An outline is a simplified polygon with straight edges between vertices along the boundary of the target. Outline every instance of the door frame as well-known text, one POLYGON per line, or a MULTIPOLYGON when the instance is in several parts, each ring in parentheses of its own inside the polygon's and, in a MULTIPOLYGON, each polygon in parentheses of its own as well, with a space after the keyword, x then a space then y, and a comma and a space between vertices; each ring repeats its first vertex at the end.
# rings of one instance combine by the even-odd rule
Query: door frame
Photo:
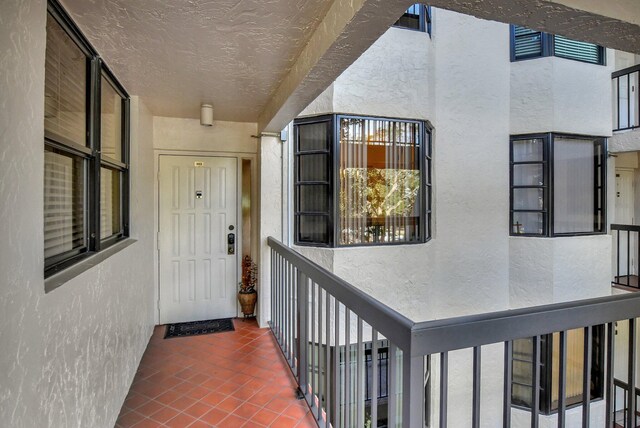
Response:
MULTIPOLYGON (((154 229, 155 235, 153 240, 154 256, 154 324, 158 326, 160 317, 160 302, 159 298, 160 274, 159 229, 160 201, 159 177, 160 167, 160 156, 191 156, 236 158, 237 167, 237 180, 236 201, 238 218, 237 227, 236 242, 241 243, 244 231, 241 219, 242 213, 242 160, 251 160, 251 206, 250 217, 252 226, 250 235, 252 259, 259 260, 258 230, 258 200, 259 193, 257 154, 253 153, 188 150, 160 150, 154 149, 154 229)), ((242 261, 242 253, 240 249, 237 259, 237 274, 236 283, 240 282, 242 273, 241 265, 242 261)), ((236 316, 241 316, 240 307, 236 299, 236 316)))

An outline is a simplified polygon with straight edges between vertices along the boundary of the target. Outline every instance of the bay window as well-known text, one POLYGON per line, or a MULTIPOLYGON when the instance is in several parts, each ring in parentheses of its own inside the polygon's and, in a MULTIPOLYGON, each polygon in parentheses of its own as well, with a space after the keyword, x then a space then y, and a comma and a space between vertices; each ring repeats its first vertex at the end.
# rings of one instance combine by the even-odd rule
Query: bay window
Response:
POLYGON ((422 121, 336 115, 295 120, 295 243, 303 245, 344 246, 424 242, 430 236, 431 144, 428 126, 422 121))
POLYGON ((510 235, 541 236, 556 236, 604 233, 605 223, 605 142, 604 138, 551 134, 512 136, 511 141, 511 192, 510 235))

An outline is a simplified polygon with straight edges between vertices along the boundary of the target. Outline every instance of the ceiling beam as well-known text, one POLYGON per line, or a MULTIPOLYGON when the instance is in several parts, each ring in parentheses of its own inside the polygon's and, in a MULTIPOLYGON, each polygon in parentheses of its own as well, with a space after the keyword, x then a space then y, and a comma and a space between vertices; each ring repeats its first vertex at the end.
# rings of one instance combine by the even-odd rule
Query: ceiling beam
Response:
MULTIPOLYGON (((383 34, 413 1, 395 0, 335 0, 327 14, 313 34, 292 68, 273 95, 259 117, 258 126, 260 131, 275 132, 280 130, 312 101, 372 44, 383 34)), ((521 25, 571 38, 595 43, 611 48, 640 54, 640 5, 634 0, 429 0, 430 5, 490 20, 521 25)))
POLYGON ((343 72, 350 65, 380 37, 414 1, 410 0, 335 0, 324 18, 318 26, 291 69, 272 96, 260 116, 258 122, 259 132, 278 132, 282 129, 343 72))

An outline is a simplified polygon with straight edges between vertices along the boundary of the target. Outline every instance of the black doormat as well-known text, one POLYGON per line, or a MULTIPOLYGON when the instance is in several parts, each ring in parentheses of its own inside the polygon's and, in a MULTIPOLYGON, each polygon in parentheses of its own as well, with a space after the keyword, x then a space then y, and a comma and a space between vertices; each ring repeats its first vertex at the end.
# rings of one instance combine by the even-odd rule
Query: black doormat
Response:
POLYGON ((169 324, 167 326, 164 339, 178 337, 183 337, 223 332, 234 331, 234 326, 231 318, 226 318, 224 319, 208 320, 169 324))

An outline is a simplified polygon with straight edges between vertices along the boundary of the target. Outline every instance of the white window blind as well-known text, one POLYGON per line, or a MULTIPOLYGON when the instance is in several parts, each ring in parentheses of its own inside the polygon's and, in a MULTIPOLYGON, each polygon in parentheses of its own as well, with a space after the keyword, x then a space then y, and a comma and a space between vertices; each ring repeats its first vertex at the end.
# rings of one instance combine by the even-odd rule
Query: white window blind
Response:
POLYGON ((554 143, 554 233, 558 234, 567 233, 594 232, 594 218, 596 209, 594 188, 595 184, 595 151, 594 142, 590 140, 556 137, 554 143))
POLYGON ((122 161, 122 138, 121 129, 122 107, 122 99, 117 93, 105 77, 103 76, 101 80, 101 141, 102 155, 109 157, 118 161, 122 161))
POLYGON ((82 160, 50 151, 45 151, 44 190, 44 253, 46 258, 67 252, 84 246, 84 200, 82 192, 82 160))
POLYGON ((86 145, 86 106, 87 90, 86 86, 87 62, 84 54, 52 17, 48 14, 47 23, 47 40, 45 66, 45 130, 57 136, 81 145, 86 145))

